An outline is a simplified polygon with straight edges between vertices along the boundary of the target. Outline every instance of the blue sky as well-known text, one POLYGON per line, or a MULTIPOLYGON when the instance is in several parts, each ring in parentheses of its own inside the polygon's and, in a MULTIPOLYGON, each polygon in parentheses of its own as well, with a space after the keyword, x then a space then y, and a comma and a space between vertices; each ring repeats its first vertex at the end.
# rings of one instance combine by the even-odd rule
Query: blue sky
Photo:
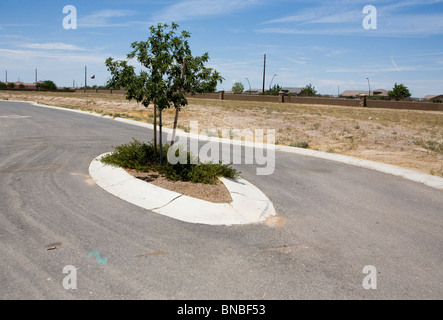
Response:
POLYGON ((308 1, 282 0, 252 0, 234 1, 184 0, 178 1, 120 0, 94 1, 58 0, 54 1, 0 0, 0 81, 5 81, 5 69, 10 81, 34 82, 37 67, 39 80, 54 80, 58 86, 84 85, 84 66, 88 66, 88 85, 103 85, 109 76, 103 61, 109 57, 123 59, 129 51, 131 42, 147 40, 149 25, 175 22, 184 30, 191 32, 191 47, 195 56, 208 51, 211 59, 208 65, 218 70, 225 79, 218 89, 230 90, 233 82, 240 81, 248 88, 247 77, 252 88, 261 88, 263 80, 263 55, 267 54, 266 87, 271 83, 289 87, 301 87, 311 83, 321 94, 336 94, 345 90, 367 90, 369 77, 371 89, 391 89, 395 83, 404 83, 415 98, 430 94, 443 94, 443 0, 366 1, 354 0, 312 0, 308 1), (73 5, 77 10, 77 30, 63 29, 63 7, 73 5), (362 22, 368 14, 362 11, 367 4, 377 9, 377 29, 365 29, 362 22), (90 79, 91 74, 97 75, 94 80, 90 79))

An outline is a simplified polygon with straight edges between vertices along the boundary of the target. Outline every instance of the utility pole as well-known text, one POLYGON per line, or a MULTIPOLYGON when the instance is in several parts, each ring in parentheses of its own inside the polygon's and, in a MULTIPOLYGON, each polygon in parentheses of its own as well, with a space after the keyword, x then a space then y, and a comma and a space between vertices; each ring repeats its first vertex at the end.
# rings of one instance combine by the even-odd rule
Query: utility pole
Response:
POLYGON ((265 91, 265 84, 266 68, 266 54, 264 54, 264 63, 263 78, 263 87, 262 91, 263 90, 262 92, 264 95, 265 91))
POLYGON ((8 82, 8 71, 6 69, 6 82, 8 82))
POLYGON ((85 66, 85 85, 84 92, 86 92, 87 84, 87 66, 85 66))
POLYGON ((39 82, 38 81, 38 72, 36 67, 35 72, 35 83, 39 82))

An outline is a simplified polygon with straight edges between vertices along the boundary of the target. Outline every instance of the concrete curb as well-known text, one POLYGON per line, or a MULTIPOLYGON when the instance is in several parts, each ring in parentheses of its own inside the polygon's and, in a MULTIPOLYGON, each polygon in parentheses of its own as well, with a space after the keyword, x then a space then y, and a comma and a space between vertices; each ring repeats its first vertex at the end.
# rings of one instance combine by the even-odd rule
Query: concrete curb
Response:
POLYGON ((214 203, 186 196, 154 185, 133 177, 123 169, 104 164, 100 160, 106 153, 94 158, 89 167, 89 173, 93 180, 102 188, 108 192, 126 201, 143 208, 172 218, 191 223, 214 225, 235 225, 259 223, 264 222, 268 217, 277 215, 274 206, 264 193, 247 181, 241 178, 234 180, 222 178, 220 179, 229 191, 233 200, 231 203, 214 203))
MULTIPOLYGON (((177 130, 176 135, 191 138, 197 138, 202 141, 216 141, 240 145, 261 148, 268 148, 273 150, 297 154, 319 158, 334 161, 365 168, 400 177, 416 182, 421 183, 433 188, 443 190, 443 178, 424 173, 395 166, 376 162, 342 155, 293 147, 285 146, 261 144, 255 144, 251 142, 245 142, 198 135, 177 130)), ((132 120, 120 118, 114 118, 95 113, 72 109, 51 106, 41 105, 37 103, 28 101, 24 101, 6 100, 9 102, 18 102, 29 103, 41 107, 50 108, 81 113, 114 120, 150 129, 153 129, 153 125, 132 120)), ((163 128, 164 133, 170 133, 173 129, 163 128)))

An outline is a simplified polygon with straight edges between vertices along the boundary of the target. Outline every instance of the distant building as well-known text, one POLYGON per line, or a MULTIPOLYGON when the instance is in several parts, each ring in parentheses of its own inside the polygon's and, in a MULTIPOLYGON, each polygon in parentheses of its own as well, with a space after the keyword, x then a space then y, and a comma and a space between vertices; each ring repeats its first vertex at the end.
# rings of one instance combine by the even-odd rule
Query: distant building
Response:
MULTIPOLYGON (((43 83, 43 81, 39 81, 35 83, 26 83, 19 81, 16 82, 14 82, 15 88, 19 88, 21 84, 22 85, 27 89, 35 89, 37 85, 38 84, 43 83)), ((5 82, 6 86, 7 85, 12 82, 5 82)))
POLYGON ((376 90, 371 91, 365 90, 347 90, 343 92, 340 96, 345 97, 357 97, 363 94, 368 95, 370 92, 370 96, 382 96, 387 97, 388 95, 388 91, 384 89, 378 89, 376 90))
POLYGON ((258 95, 262 93, 264 91, 261 89, 249 89, 251 90, 246 90, 242 93, 245 94, 258 95))
POLYGON ((282 88, 282 91, 289 95, 299 95, 303 89, 304 88, 298 87, 286 87, 282 88))
POLYGON ((426 95, 424 98, 424 100, 435 101, 443 101, 443 94, 439 94, 441 95, 426 95))

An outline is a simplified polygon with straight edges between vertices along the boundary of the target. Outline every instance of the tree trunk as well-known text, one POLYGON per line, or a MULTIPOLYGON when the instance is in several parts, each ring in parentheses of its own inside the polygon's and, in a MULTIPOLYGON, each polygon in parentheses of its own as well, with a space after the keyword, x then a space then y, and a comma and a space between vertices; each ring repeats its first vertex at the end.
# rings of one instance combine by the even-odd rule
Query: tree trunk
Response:
POLYGON ((160 108, 159 111, 159 138, 160 160, 160 164, 163 164, 163 155, 162 138, 162 108, 160 108))
POLYGON ((157 105, 155 100, 154 102, 154 155, 156 158, 157 154, 157 105))
MULTIPOLYGON (((175 107, 176 111, 174 120, 173 129, 173 133, 171 141, 171 146, 174 144, 175 140, 176 131, 178 123, 178 119, 180 107, 181 106, 177 105, 175 107)), ((185 75, 186 62, 186 58, 183 59, 183 64, 181 74, 181 80, 183 80, 185 75)), ((183 91, 183 87, 180 88, 180 93, 184 92, 183 91)))
POLYGON ((170 145, 172 146, 174 144, 175 140, 176 130, 178 122, 179 108, 179 106, 175 106, 176 111, 174 120, 173 129, 173 133, 170 145))

